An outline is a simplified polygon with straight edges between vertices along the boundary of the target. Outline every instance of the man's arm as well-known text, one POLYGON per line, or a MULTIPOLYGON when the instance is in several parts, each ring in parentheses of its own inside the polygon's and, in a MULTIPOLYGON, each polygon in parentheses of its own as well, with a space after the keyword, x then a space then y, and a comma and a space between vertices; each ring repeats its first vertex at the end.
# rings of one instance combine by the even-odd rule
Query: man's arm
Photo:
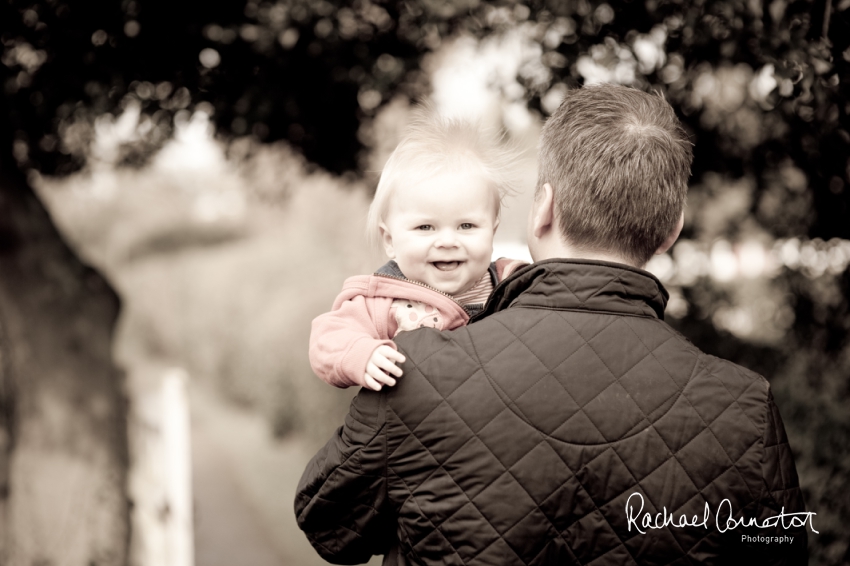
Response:
POLYGON ((395 542, 396 519, 388 504, 386 470, 386 446, 384 433, 385 399, 383 394, 363 389, 354 399, 344 424, 309 463, 299 483, 295 503, 295 511, 298 524, 318 553, 327 561, 337 564, 358 564, 367 562, 372 555, 386 553, 395 542))
POLYGON ((808 564, 807 539, 808 530, 814 518, 808 518, 804 515, 806 511, 793 456, 779 410, 775 403, 772 392, 768 392, 766 411, 766 422, 763 438, 763 452, 761 460, 761 469, 764 482, 764 489, 759 506, 761 519, 784 514, 800 513, 795 520, 790 517, 779 520, 774 528, 759 529, 758 535, 769 537, 793 537, 790 542, 768 544, 757 543, 758 550, 756 564, 763 564, 795 566, 808 564), (803 526, 799 526, 799 522, 804 522, 803 526))

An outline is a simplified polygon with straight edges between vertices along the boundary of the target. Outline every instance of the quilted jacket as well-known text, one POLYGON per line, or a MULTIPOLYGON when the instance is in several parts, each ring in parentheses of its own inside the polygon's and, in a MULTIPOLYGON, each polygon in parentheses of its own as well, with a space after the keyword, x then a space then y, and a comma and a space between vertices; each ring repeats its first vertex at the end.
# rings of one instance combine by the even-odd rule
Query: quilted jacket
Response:
POLYGON ((761 564, 806 564, 807 523, 776 515, 805 512, 791 451, 767 381, 755 373, 702 352, 662 321, 667 292, 651 274, 619 264, 573 260, 546 260, 521 269, 499 285, 484 310, 470 325, 447 333, 425 328, 401 335, 396 342, 407 358, 399 384, 380 393, 362 390, 353 401, 344 425, 306 467, 294 502, 298 522, 317 551, 329 562, 344 564, 364 563, 372 554, 386 554, 384 564, 454 565, 761 564), (747 537, 787 537, 782 541, 753 538, 747 537))

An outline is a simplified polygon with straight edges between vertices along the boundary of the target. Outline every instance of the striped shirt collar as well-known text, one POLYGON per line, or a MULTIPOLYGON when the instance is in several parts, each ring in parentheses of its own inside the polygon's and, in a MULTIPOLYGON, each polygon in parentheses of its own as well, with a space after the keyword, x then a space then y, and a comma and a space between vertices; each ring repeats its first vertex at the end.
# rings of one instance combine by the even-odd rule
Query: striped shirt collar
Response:
POLYGON ((483 275, 471 288, 464 292, 452 295, 452 298, 462 305, 478 304, 482 304, 486 303, 494 287, 489 271, 486 271, 483 275))

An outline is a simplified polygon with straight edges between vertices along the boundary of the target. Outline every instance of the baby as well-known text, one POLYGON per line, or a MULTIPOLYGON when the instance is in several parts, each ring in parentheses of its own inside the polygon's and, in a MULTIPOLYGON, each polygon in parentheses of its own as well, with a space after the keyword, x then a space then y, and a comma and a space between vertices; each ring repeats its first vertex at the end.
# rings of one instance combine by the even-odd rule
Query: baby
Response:
POLYGON ((471 316, 482 309, 495 285, 524 263, 503 259, 491 263, 494 235, 498 226, 501 201, 509 192, 509 171, 516 158, 469 123, 431 116, 417 120, 386 162, 368 215, 367 228, 372 241, 382 246, 390 261, 370 276, 357 276, 347 279, 331 310, 313 320, 309 352, 312 369, 322 380, 339 387, 358 385, 375 390, 394 385, 403 371, 396 365, 406 361, 391 339, 399 332, 426 326, 446 331, 465 325, 471 316))

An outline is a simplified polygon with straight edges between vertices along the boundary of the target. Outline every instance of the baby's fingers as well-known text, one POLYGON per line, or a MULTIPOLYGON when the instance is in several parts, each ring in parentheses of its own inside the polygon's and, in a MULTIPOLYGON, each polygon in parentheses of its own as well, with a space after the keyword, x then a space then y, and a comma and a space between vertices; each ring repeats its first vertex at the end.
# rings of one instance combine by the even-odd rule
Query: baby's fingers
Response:
POLYGON ((381 391, 382 385, 375 380, 369 373, 366 373, 364 377, 364 387, 376 391, 381 391))
POLYGON ((395 365, 397 363, 403 363, 405 360, 404 356, 391 347, 386 345, 380 345, 374 352, 370 360, 376 364, 383 370, 399 378, 403 374, 402 370, 395 365))
POLYGON ((369 383, 369 377, 377 387, 369 387, 375 390, 380 390, 383 385, 394 386, 397 381, 388 375, 377 365, 371 360, 367 365, 366 371, 367 383, 369 383))
POLYGON ((401 369, 395 365, 395 363, 383 355, 379 354, 373 356, 371 361, 379 368, 384 371, 388 373, 397 377, 400 377, 403 373, 401 369))
POLYGON ((404 363, 406 360, 405 356, 396 350, 391 348, 387 347, 387 351, 382 351, 385 357, 391 361, 398 364, 404 363))

